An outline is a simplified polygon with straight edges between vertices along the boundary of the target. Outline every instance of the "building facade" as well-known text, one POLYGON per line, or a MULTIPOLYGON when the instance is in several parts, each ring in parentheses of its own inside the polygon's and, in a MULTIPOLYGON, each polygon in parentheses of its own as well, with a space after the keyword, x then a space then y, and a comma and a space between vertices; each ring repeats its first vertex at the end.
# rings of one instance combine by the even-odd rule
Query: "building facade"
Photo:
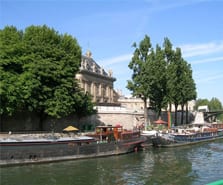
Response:
POLYGON ((83 92, 87 92, 91 94, 93 98, 93 102, 97 103, 95 104, 105 103, 110 104, 108 103, 113 103, 117 102, 118 96, 118 95, 113 88, 114 88, 113 84, 116 80, 112 75, 112 71, 110 70, 109 69, 108 73, 93 60, 92 55, 90 51, 88 51, 85 56, 82 56, 80 71, 76 76, 76 78, 79 82, 80 83, 80 87, 85 91, 83 92))
MULTIPOLYGON (((118 101, 121 105, 121 106, 131 110, 139 111, 140 110, 144 111, 144 103, 142 99, 141 98, 131 97, 123 97, 123 96, 119 98, 118 101)), ((149 104, 149 100, 147 100, 147 107, 149 107, 150 103, 149 104)))
MULTIPOLYGON (((144 110, 144 103, 142 99, 141 98, 131 97, 120 97, 118 100, 118 101, 121 105, 122 106, 128 109, 137 110, 135 111, 140 110, 144 110)), ((195 103, 196 103, 195 100, 192 100, 188 102, 188 109, 190 112, 194 111, 195 103)), ((175 112, 175 106, 172 104, 171 106, 171 111, 174 112, 175 112)), ((150 103, 148 98, 147 103, 147 108, 151 107, 150 106, 150 103)), ((179 104, 178 109, 179 112, 181 110, 181 106, 179 104)), ((167 110, 170 110, 169 106, 168 104, 167 110)), ((162 109, 162 111, 165 111, 165 109, 162 109)), ((186 106, 187 105, 185 105, 184 110, 186 106)))

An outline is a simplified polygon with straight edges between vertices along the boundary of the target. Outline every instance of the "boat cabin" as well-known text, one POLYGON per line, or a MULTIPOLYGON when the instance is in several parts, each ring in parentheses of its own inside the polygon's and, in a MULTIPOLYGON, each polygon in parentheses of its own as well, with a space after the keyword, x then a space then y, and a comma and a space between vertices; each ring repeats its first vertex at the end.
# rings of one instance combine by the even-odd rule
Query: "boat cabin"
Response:
POLYGON ((113 126, 109 125, 105 126, 97 126, 93 135, 88 135, 95 138, 96 138, 98 142, 105 142, 105 143, 114 141, 118 141, 127 140, 140 137, 140 132, 138 131, 130 131, 123 129, 124 128, 120 125, 113 126))

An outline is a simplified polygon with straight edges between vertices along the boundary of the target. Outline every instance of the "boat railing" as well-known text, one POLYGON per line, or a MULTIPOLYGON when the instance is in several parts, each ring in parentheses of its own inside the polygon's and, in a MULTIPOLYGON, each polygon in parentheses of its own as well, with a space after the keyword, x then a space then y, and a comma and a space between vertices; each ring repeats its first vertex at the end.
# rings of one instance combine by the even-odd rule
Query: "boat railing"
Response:
POLYGON ((212 127, 220 129, 223 129, 223 123, 214 123, 216 124, 212 124, 212 127))

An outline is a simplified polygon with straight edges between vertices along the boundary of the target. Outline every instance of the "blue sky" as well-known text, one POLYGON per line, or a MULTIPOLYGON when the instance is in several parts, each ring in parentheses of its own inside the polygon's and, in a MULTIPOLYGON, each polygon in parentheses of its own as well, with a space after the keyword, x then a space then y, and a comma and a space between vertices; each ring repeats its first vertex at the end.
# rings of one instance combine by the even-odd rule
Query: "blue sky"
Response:
POLYGON ((223 9, 223 0, 60 0, 0 0, 0 30, 7 25, 13 25, 20 29, 24 29, 31 25, 41 25, 45 24, 62 34, 67 33, 76 38, 82 49, 83 55, 88 49, 92 52, 94 60, 106 70, 112 69, 113 75, 117 79, 114 84, 114 88, 122 91, 125 96, 131 94, 126 88, 127 80, 131 79, 132 72, 128 67, 134 48, 131 47, 134 42, 139 43, 144 37, 146 33, 151 39, 153 47, 157 44, 162 45, 164 37, 168 37, 172 43, 174 47, 181 47, 183 54, 183 58, 189 62, 192 66, 194 79, 196 83, 198 98, 206 98, 210 100, 213 97, 217 97, 223 104, 223 9))

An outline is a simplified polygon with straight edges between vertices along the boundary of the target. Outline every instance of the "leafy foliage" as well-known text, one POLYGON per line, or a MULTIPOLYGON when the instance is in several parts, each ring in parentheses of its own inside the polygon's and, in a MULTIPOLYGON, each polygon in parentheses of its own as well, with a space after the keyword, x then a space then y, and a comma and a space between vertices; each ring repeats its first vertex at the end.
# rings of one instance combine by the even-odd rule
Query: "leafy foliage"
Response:
POLYGON ((147 83, 151 81, 150 78, 151 77, 150 72, 148 69, 152 69, 149 67, 151 63, 150 62, 153 56, 149 53, 153 53, 151 46, 150 39, 147 35, 144 38, 140 43, 138 48, 135 42, 133 45, 135 49, 131 62, 129 64, 129 68, 133 70, 132 79, 133 80, 128 80, 127 88, 131 91, 132 91, 133 96, 139 97, 143 100, 144 104, 144 112, 145 122, 147 125, 147 108, 146 106, 147 100, 150 95, 151 91, 151 86, 147 83))
MULTIPOLYGON (((218 98, 214 97, 209 101, 208 99, 198 99, 196 102, 195 107, 196 111, 200 105, 201 106, 207 105, 209 109, 209 111, 222 111, 223 109, 222 103, 221 102, 218 98)), ((217 115, 217 118, 222 121, 223 121, 223 114, 219 114, 221 115, 217 115)))
POLYGON ((197 110, 199 106, 202 106, 207 105, 210 111, 212 111, 223 110, 223 107, 221 101, 217 98, 213 97, 210 101, 207 99, 198 99, 196 102, 195 106, 196 110, 197 110))
POLYGON ((88 115, 95 114, 96 112, 96 110, 94 110, 94 104, 92 103, 92 99, 90 95, 89 95, 87 91, 85 94, 80 91, 79 92, 75 94, 75 96, 77 103, 75 106, 76 113, 78 118, 80 118, 88 115))
POLYGON ((11 115, 17 111, 24 110, 34 111, 57 118, 76 112, 80 110, 84 111, 89 108, 88 114, 93 107, 90 97, 86 99, 86 102, 90 107, 80 104, 80 100, 86 95, 81 92, 77 82, 75 79, 75 75, 79 70, 81 59, 81 49, 75 38, 67 34, 61 35, 53 29, 51 29, 44 25, 45 26, 31 26, 25 29, 25 31, 19 31, 13 26, 8 26, 1 30, 0 31, 0 64, 1 82, 0 86, 1 106, 0 113, 11 115))
POLYGON ((156 47, 156 51, 152 53, 154 54, 153 58, 151 62, 150 75, 152 80, 150 81, 151 91, 152 91, 150 97, 149 95, 151 106, 158 112, 158 116, 160 116, 161 110, 161 109, 167 106, 166 91, 166 85, 167 81, 166 74, 166 64, 164 56, 164 53, 160 46, 157 45, 156 47))
POLYGON ((209 110, 223 110, 223 107, 221 101, 217 98, 214 97, 210 100, 209 105, 209 110))
POLYGON ((152 47, 150 42, 150 38, 146 35, 144 39, 140 42, 139 47, 136 47, 136 44, 134 44, 135 49, 134 54, 132 60, 129 64, 129 68, 133 70, 132 81, 129 80, 128 83, 127 88, 132 91, 133 96, 141 97, 144 102, 144 113, 145 121, 147 124, 147 110, 146 103, 148 98, 150 100, 150 104, 158 113, 160 115, 162 107, 166 107, 167 103, 166 94, 166 67, 165 56, 163 51, 161 47, 157 44, 155 51, 152 47))
MULTIPOLYGON (((175 103, 175 109, 177 110, 178 104, 182 106, 191 100, 196 98, 196 87, 192 76, 192 72, 191 67, 182 57, 180 48, 172 49, 172 45, 169 39, 167 38, 164 39, 163 48, 157 45, 155 51, 152 47, 150 42, 150 38, 146 35, 144 39, 140 43, 138 49, 134 43, 135 50, 133 57, 129 64, 129 68, 133 70, 132 80, 129 80, 128 83, 127 88, 131 91, 133 96, 137 96, 142 98, 145 103, 149 97, 150 103, 160 116, 161 108, 167 108, 167 104, 175 103)), ((177 117, 177 111, 174 112, 176 112, 175 117, 177 117)))
MULTIPOLYGON (((195 83, 193 79, 191 66, 182 58, 181 49, 176 47, 176 51, 172 49, 172 45, 168 38, 164 38, 164 49, 167 63, 167 98, 170 106, 171 108, 171 104, 175 104, 175 110, 177 110, 179 105, 181 105, 182 115, 181 113, 182 117, 181 122, 183 122, 183 115, 184 105, 188 106, 187 102, 191 100, 196 99, 196 87, 195 83)), ((177 111, 175 111, 175 125, 177 125, 177 111)))

